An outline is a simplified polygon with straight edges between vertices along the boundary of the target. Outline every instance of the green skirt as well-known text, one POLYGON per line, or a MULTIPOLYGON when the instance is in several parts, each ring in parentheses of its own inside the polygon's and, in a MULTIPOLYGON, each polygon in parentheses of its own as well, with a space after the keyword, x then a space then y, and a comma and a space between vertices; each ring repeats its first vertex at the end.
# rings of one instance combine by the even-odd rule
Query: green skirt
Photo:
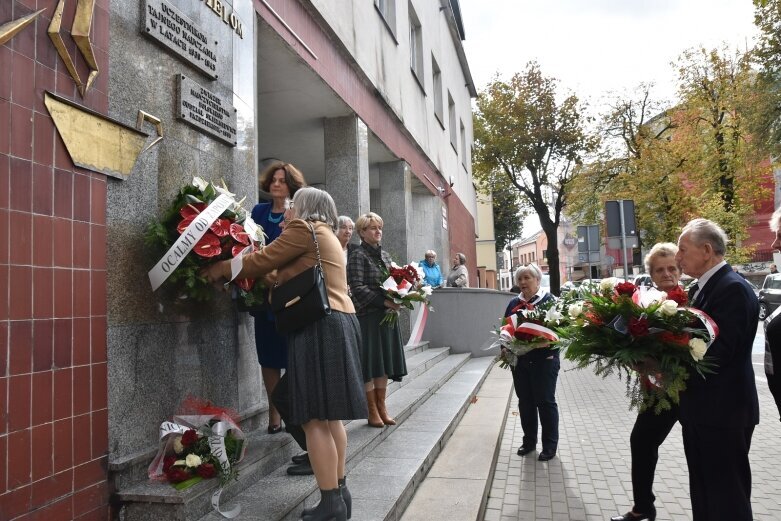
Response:
POLYGON ((407 370, 400 328, 397 321, 393 326, 381 325, 380 322, 385 314, 384 310, 377 310, 364 315, 358 316, 362 337, 360 353, 364 383, 374 378, 386 376, 392 381, 401 381, 403 376, 407 376, 407 370))

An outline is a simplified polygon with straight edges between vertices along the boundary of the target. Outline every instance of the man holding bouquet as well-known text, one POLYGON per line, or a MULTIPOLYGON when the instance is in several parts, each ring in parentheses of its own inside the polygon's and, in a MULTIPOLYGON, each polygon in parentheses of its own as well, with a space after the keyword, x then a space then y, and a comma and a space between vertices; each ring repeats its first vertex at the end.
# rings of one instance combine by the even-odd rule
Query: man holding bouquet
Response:
POLYGON ((690 492, 694 521, 748 521, 752 520, 751 495, 751 471, 748 455, 754 428, 759 422, 758 400, 751 359, 752 344, 757 329, 758 301, 749 284, 724 261, 727 239, 725 232, 714 222, 700 218, 691 221, 684 227, 678 241, 679 253, 675 256, 683 272, 699 280, 690 291, 690 305, 707 313, 719 326, 719 334, 705 355, 715 364, 715 372, 703 378, 693 373, 687 381, 687 389, 680 394, 680 419, 690 478, 690 492))

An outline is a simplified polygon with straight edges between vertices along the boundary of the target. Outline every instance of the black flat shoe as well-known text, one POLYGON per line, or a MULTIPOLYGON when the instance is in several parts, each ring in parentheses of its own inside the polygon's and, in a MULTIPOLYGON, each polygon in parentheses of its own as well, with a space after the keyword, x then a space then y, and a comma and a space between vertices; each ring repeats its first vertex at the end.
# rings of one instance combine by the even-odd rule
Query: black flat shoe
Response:
POLYGON ((287 468, 287 474, 300 476, 313 474, 313 470, 309 461, 306 461, 299 464, 292 465, 287 468))
POLYGON ((621 516, 617 516, 610 518, 610 521, 642 521, 644 520, 655 521, 656 515, 655 511, 651 512, 648 514, 635 513, 632 511, 630 511, 625 514, 621 516))
POLYGON ((282 425, 269 425, 267 429, 268 434, 276 434, 281 432, 282 430, 282 425))
POLYGON ((517 451, 517 455, 522 456, 524 456, 534 451, 536 447, 530 447, 524 446, 522 445, 517 451))
POLYGON ((292 462, 295 464, 300 464, 305 462, 309 462, 309 458, 308 453, 301 453, 303 454, 296 455, 291 458, 292 462))
POLYGON ((546 461, 550 460, 554 458, 556 454, 555 452, 543 450, 539 455, 538 458, 539 461, 546 461))

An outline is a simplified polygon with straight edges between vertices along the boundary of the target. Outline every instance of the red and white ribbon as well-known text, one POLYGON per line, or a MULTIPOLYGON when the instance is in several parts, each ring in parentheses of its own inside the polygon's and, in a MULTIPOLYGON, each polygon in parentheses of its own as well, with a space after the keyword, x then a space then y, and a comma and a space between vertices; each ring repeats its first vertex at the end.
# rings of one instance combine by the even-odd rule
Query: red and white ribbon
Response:
POLYGON ((554 331, 542 325, 530 322, 523 322, 518 325, 518 315, 514 314, 506 318, 508 323, 501 327, 500 332, 500 338, 504 340, 510 341, 515 338, 515 333, 520 332, 547 339, 550 341, 558 341, 559 337, 554 331))
POLYGON ((691 307, 684 308, 694 314, 704 326, 709 335, 709 340, 705 343, 709 347, 715 340, 719 333, 719 328, 715 321, 706 313, 699 309, 691 307))

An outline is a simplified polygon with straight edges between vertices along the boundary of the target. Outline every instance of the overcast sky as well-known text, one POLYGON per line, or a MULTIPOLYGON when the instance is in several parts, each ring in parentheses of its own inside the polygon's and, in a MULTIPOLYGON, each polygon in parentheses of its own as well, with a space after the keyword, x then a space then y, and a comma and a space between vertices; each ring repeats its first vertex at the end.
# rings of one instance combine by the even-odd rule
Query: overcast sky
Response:
POLYGON ((598 106, 603 96, 610 91, 619 92, 634 88, 640 82, 655 82, 659 98, 670 99, 675 95, 676 73, 671 65, 685 49, 702 45, 711 48, 726 43, 733 47, 749 45, 757 32, 753 24, 753 6, 750 0, 461 0, 466 39, 464 43, 472 74, 479 92, 497 72, 503 80, 523 70, 528 60, 538 61, 544 74, 561 79, 561 85, 598 106))
MULTIPOLYGON (((674 100, 677 74, 671 63, 686 49, 703 45, 709 49, 727 43, 731 48, 750 46, 757 32, 753 22, 753 5, 751 0, 460 0, 466 39, 464 43, 469 64, 478 92, 498 73, 501 79, 509 79, 514 73, 523 71, 528 60, 537 60, 544 75, 558 77, 561 86, 589 102, 595 115, 608 101, 607 94, 629 92, 642 82, 655 82, 654 97, 661 100, 674 100)), ((533 221, 524 226, 524 237, 535 231, 533 221)))

